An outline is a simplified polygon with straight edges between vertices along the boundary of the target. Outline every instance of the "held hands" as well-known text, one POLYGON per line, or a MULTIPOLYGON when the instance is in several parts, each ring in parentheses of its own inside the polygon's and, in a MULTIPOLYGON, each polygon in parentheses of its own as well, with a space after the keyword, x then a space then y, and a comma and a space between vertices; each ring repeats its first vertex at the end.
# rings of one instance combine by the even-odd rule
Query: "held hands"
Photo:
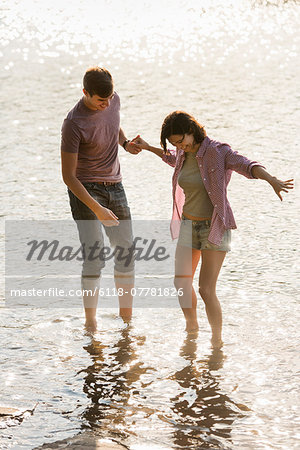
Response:
POLYGON ((145 149, 145 150, 149 150, 150 146, 147 142, 140 137, 140 135, 136 136, 131 142, 135 142, 134 143, 140 150, 145 149))
POLYGON ((143 147, 138 146, 136 141, 139 137, 140 139, 139 135, 126 144, 126 151, 132 154, 137 154, 141 152, 142 148, 143 147))
POLYGON ((287 190, 293 189, 294 186, 293 179, 291 179, 284 181, 279 180, 275 177, 272 177, 270 183, 274 190, 277 195, 280 199, 282 201, 283 199, 280 193, 282 191, 287 193, 289 191, 287 190))

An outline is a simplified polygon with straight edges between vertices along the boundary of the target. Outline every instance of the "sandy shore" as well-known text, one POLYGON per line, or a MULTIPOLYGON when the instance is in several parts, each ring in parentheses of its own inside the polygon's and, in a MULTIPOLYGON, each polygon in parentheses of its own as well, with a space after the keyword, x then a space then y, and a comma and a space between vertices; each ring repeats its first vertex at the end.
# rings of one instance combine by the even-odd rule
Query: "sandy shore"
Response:
POLYGON ((71 449, 82 450, 80 449, 89 450, 93 450, 97 449, 106 450, 123 450, 129 448, 115 442, 110 439, 105 439, 96 435, 92 432, 84 432, 75 436, 63 440, 48 444, 44 444, 36 448, 35 450, 58 449, 71 449))

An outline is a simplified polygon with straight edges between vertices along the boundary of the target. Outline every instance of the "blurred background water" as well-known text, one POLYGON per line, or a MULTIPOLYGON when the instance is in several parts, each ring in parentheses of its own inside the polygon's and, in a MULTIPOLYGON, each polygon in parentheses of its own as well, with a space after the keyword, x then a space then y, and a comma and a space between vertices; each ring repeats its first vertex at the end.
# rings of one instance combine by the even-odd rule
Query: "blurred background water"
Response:
MULTIPOLYGON (((4 302, 4 275, 1 281, 1 405, 28 408, 39 402, 34 414, 18 425, 13 420, 0 422, 1 448, 32 448, 72 436, 83 430, 92 430, 102 436, 113 438, 133 449, 197 448, 232 449, 298 449, 297 365, 298 311, 299 188, 286 195, 282 204, 265 182, 247 180, 234 173, 229 190, 229 196, 239 227, 233 234, 232 252, 227 257, 219 279, 218 292, 224 311, 224 349, 213 353, 209 345, 209 329, 202 304, 199 299, 200 332, 190 339, 185 335, 183 315, 179 309, 136 309, 131 326, 126 327, 117 316, 117 310, 98 309, 100 331, 93 339, 83 334, 83 309, 8 309, 4 302)), ((70 219, 66 190, 60 175, 60 129, 64 117, 81 96, 81 81, 86 68, 95 64, 107 67, 113 75, 122 105, 121 124, 129 138, 139 133, 155 145, 159 144, 160 126, 165 115, 176 109, 186 110, 204 124, 210 137, 231 144, 232 148, 253 159, 261 161, 271 173, 283 179, 296 177, 299 170, 299 50, 300 4, 295 1, 166 0, 156 1, 79 0, 47 2, 43 0, 3 0, 2 5, 1 51, 2 129, 2 191, 5 197, 1 215, 1 247, 3 251, 5 219, 70 219)), ((133 217, 137 219, 169 219, 171 214, 171 169, 152 154, 129 155, 120 149, 123 178, 133 217)))

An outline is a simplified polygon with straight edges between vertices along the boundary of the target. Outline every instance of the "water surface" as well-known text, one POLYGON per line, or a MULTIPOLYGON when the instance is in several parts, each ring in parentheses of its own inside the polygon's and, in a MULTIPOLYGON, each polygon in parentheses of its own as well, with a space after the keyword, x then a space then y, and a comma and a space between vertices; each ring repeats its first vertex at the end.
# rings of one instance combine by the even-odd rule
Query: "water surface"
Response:
MULTIPOLYGON (((188 338, 184 331, 184 322, 180 309, 136 309, 130 327, 122 323, 115 310, 99 309, 99 333, 92 338, 84 335, 82 308, 39 309, 35 308, 1 309, 1 405, 29 408, 38 402, 35 412, 20 424, 1 420, 1 448, 28 449, 69 437, 87 429, 123 442, 132 449, 156 448, 270 449, 297 448, 297 370, 298 302, 298 231, 299 189, 286 195, 282 204, 264 181, 251 181, 234 174, 229 189, 229 196, 239 228, 234 232, 232 251, 226 259, 219 279, 218 292, 224 311, 224 349, 213 353, 209 345, 209 330, 202 303, 199 299, 200 330, 198 335, 188 338)), ((130 138, 139 133, 158 146, 161 121, 173 109, 183 109, 195 115, 205 126, 210 137, 226 142, 246 156, 262 162, 271 173, 284 179, 297 176, 299 145, 299 2, 204 1, 158 2, 101 2, 76 0, 71 6, 66 2, 24 1, 4 2, 2 50, 3 68, 1 75, 2 86, 3 166, 5 202, 3 206, 1 232, 3 241, 4 219, 69 219, 70 215, 65 187, 61 181, 59 153, 60 129, 62 120, 81 95, 81 80, 86 68, 93 64, 105 65, 112 73, 122 102, 122 126, 130 138)), ((137 219, 169 219, 171 211, 171 169, 152 154, 130 155, 120 151, 123 178, 133 217, 137 219)))

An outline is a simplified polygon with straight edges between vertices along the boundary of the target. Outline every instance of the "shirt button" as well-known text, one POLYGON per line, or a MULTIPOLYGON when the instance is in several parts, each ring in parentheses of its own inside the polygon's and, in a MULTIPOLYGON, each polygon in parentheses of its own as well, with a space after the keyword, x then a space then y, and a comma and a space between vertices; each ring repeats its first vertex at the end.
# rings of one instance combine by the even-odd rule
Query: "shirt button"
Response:
POLYGON ((211 194, 210 190, 208 193, 209 194, 211 194))
POLYGON ((218 204, 214 205, 216 207, 219 205, 216 205, 218 204))
POLYGON ((202 167, 202 164, 200 164, 200 167, 202 167))
POLYGON ((206 178, 202 179, 205 181, 206 181, 206 178))

